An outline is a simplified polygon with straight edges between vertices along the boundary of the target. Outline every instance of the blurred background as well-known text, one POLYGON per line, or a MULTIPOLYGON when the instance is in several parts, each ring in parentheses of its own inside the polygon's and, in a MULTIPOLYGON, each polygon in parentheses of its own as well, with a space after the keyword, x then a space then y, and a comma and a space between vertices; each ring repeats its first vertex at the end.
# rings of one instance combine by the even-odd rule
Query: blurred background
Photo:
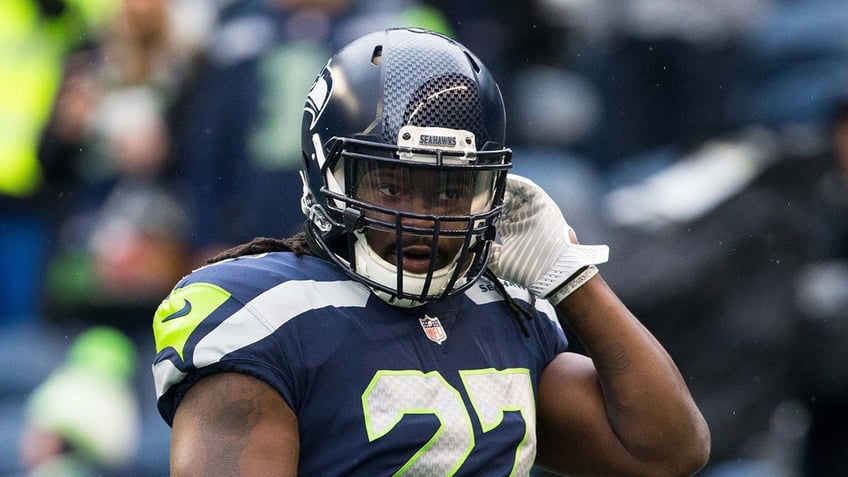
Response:
POLYGON ((612 253, 603 275, 674 357, 712 429, 713 454, 704 476, 836 476, 848 471, 848 161, 848 2, 837 0, 466 0, 3 0, 0 11, 0 362, 0 476, 47 475, 168 476, 169 429, 157 414, 150 366, 154 353, 151 329, 152 313, 178 279, 219 250, 259 236, 287 236, 300 229, 300 121, 305 93, 333 51, 363 33, 392 26, 423 26, 454 37, 474 51, 498 78, 507 104, 509 145, 514 149, 515 172, 534 178, 557 200, 583 243, 609 243, 612 253))

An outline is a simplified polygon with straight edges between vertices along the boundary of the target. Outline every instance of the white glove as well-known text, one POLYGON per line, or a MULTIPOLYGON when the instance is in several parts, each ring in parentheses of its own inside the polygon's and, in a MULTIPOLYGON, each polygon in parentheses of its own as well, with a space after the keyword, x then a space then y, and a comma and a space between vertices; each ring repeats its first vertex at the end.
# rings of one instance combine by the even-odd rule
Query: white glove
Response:
MULTIPOLYGON (((581 269, 590 265, 603 263, 608 260, 609 250, 608 245, 584 245, 573 243, 568 234, 573 231, 564 218, 558 206, 545 191, 529 179, 511 173, 507 179, 505 194, 505 206, 497 227, 500 238, 493 246, 489 266, 501 278, 524 286, 537 296, 545 298, 564 284, 581 269)), ((581 280, 579 286, 589 279, 590 275, 581 280)), ((559 301, 565 297, 558 293, 559 301)))

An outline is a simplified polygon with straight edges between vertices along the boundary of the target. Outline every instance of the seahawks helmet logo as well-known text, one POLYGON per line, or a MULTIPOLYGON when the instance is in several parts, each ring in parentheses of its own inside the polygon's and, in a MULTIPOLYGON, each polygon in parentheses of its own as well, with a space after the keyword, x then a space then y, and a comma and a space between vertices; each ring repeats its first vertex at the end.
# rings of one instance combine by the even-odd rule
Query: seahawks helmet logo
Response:
POLYGON ((304 112, 311 115, 309 130, 313 130, 331 97, 333 86, 333 80, 329 60, 328 62, 317 77, 308 94, 304 108, 304 112))

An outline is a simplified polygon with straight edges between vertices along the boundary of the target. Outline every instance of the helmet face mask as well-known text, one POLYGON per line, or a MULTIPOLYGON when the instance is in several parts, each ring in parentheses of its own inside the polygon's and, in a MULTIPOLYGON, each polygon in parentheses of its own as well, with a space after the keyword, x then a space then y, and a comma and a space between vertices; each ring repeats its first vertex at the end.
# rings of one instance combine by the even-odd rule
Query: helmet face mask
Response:
POLYGON ((308 219, 305 228, 313 243, 352 277, 372 288, 384 301, 397 306, 415 306, 458 293, 470 286, 483 272, 495 232, 494 225, 501 210, 506 173, 511 164, 511 152, 503 147, 504 110, 498 86, 479 62, 461 45, 443 36, 421 30, 396 29, 369 35, 346 47, 330 60, 313 87, 305 106, 303 138, 305 166, 303 207, 308 219))

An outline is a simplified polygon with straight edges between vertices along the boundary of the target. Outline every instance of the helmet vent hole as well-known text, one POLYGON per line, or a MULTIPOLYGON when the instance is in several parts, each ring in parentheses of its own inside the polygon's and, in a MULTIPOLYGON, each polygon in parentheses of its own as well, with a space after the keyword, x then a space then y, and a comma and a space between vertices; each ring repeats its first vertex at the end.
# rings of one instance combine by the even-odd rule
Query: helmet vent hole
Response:
POLYGON ((480 73, 481 70, 480 67, 473 57, 467 52, 464 53, 475 72, 480 73))
POLYGON ((382 46, 376 46, 372 54, 371 63, 377 66, 379 66, 381 62, 382 54, 382 46))

